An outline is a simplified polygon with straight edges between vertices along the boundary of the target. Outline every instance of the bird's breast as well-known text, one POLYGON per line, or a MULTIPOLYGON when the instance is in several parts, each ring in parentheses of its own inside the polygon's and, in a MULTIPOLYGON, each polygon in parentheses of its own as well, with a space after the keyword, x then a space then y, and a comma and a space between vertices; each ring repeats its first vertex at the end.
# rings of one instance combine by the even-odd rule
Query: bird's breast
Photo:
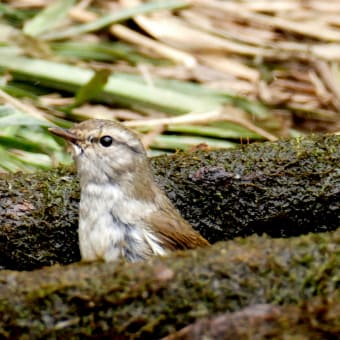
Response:
POLYGON ((112 261, 122 256, 132 262, 148 258, 153 255, 164 255, 165 251, 150 229, 144 222, 144 217, 155 210, 156 208, 153 204, 128 197, 117 185, 107 185, 89 184, 82 188, 79 215, 79 241, 82 258, 89 261, 100 259, 107 261, 112 261))

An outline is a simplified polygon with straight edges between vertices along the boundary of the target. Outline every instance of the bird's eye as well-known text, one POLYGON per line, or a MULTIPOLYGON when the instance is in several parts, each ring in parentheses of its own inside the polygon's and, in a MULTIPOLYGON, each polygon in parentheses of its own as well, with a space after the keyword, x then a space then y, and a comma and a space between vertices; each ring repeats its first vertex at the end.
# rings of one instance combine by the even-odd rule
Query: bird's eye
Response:
POLYGON ((105 147, 109 147, 112 144, 113 140, 111 136, 106 135, 102 137, 99 140, 100 144, 105 147))

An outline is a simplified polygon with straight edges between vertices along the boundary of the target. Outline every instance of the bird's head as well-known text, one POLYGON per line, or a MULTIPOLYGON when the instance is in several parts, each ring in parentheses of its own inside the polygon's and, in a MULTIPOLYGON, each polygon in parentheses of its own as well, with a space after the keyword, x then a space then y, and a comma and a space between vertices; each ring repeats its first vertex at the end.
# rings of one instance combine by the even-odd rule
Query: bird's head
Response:
POLYGON ((72 148, 72 154, 75 161, 81 182, 85 183, 89 182, 100 183, 115 181, 122 175, 139 171, 146 166, 147 160, 145 150, 137 134, 116 122, 105 120, 88 120, 75 125, 70 129, 64 129, 56 127, 50 128, 49 131, 56 135, 61 137, 68 141, 72 148))

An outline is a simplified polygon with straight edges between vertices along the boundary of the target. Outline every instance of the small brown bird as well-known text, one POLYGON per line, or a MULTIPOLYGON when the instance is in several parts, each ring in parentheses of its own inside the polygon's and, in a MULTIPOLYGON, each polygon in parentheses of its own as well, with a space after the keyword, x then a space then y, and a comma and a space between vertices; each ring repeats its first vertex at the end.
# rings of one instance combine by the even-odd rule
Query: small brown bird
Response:
POLYGON ((105 120, 88 120, 76 125, 69 130, 58 128, 49 128, 51 132, 66 139, 71 145, 80 180, 81 194, 79 213, 79 242, 82 259, 88 261, 99 260, 112 261, 122 256, 131 262, 147 259, 154 255, 165 255, 173 250, 209 246, 208 241, 198 234, 182 217, 166 196, 154 182, 144 147, 135 133, 118 123, 105 120))

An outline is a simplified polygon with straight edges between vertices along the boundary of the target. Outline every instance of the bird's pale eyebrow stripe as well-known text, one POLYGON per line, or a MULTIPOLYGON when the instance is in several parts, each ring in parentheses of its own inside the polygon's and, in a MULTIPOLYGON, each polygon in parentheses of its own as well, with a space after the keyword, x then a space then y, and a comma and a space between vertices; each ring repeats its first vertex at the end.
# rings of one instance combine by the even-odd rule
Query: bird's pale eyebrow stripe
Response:
POLYGON ((113 143, 124 145, 126 146, 131 150, 136 153, 140 153, 140 151, 138 147, 139 146, 133 146, 126 143, 122 141, 117 140, 113 138, 113 143))

